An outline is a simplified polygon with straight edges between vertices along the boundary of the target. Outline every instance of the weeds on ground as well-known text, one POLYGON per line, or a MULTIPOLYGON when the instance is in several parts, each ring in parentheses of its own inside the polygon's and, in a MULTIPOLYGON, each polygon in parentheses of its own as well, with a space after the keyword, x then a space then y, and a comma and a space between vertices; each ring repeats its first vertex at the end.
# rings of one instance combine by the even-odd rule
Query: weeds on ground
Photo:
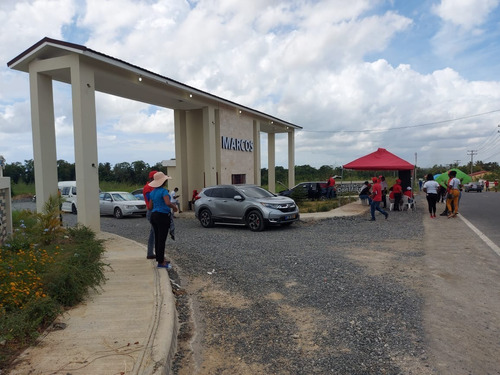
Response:
POLYGON ((9 364, 19 350, 32 343, 39 335, 65 308, 73 306, 82 301, 87 295, 90 289, 96 290, 105 281, 104 272, 105 264, 100 260, 104 249, 103 243, 95 238, 95 233, 83 226, 65 229, 61 226, 59 206, 62 200, 58 197, 52 197, 45 203, 44 212, 39 214, 27 210, 13 212, 14 233, 0 248, 0 369, 9 364))
POLYGON ((339 207, 346 204, 356 201, 358 197, 342 196, 333 199, 325 200, 318 200, 314 201, 308 200, 300 200, 296 201, 297 204, 301 213, 327 212, 331 210, 339 207))

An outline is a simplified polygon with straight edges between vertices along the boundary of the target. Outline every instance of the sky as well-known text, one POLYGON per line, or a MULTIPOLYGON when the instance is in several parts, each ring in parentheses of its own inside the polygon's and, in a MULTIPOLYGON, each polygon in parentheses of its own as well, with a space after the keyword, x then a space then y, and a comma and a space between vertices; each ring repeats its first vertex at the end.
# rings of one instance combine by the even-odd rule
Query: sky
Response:
MULTIPOLYGON (((295 136, 295 165, 339 167, 382 147, 419 167, 454 164, 464 165, 471 161, 500 162, 500 0, 0 0, 0 153, 8 163, 22 162, 33 158, 28 74, 7 68, 8 62, 45 37, 76 43, 199 89, 303 127, 295 136)), ((173 110, 96 93, 96 103, 99 162, 112 164, 142 160, 151 165, 175 157, 173 110)), ((54 82, 57 158, 73 163, 74 159, 70 85, 54 82)), ((276 136, 276 165, 288 168, 286 134, 276 136)), ((262 134, 262 167, 267 167, 267 136, 262 134)))

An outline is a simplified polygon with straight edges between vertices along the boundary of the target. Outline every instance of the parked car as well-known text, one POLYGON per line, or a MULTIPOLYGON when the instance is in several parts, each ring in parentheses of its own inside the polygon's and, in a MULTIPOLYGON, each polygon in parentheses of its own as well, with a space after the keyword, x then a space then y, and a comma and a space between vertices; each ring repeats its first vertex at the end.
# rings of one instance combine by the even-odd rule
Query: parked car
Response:
POLYGON ((58 188, 61 193, 61 196, 64 200, 62 204, 61 210, 66 212, 70 212, 77 215, 77 194, 76 181, 59 181, 58 184, 58 188))
POLYGON ((314 181, 312 182, 303 182, 298 184, 290 189, 279 192, 278 194, 282 196, 293 197, 303 197, 309 199, 326 199, 327 185, 326 181, 314 181))
POLYGON ((483 186, 479 183, 467 183, 469 184, 465 184, 464 187, 465 192, 475 191, 478 192, 482 192, 483 188, 483 186))
POLYGON ((237 224, 248 226, 253 231, 262 231, 266 226, 273 225, 288 225, 299 220, 299 209, 293 199, 282 196, 278 196, 260 187, 253 185, 220 185, 206 188, 199 193, 194 203, 195 215, 200 221, 201 225, 206 228, 211 227, 216 223, 237 224))
POLYGON ((144 200, 143 191, 142 187, 141 189, 137 189, 131 192, 131 194, 135 196, 137 199, 144 200))
POLYGON ((146 210, 146 205, 143 199, 138 199, 132 194, 128 192, 104 192, 99 194, 100 212, 101 215, 113 215, 114 217, 119 219, 125 216, 134 215, 139 215, 146 216, 147 208, 146 210))

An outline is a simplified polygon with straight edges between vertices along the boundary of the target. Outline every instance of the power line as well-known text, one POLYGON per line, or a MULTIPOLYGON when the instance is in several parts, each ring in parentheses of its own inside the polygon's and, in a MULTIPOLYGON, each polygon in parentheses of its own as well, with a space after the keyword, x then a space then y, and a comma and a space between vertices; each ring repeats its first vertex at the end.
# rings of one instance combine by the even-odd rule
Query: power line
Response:
POLYGON ((500 109, 487 112, 466 116, 452 119, 444 120, 428 123, 413 125, 380 129, 375 129, 353 130, 316 130, 318 131, 310 130, 305 130, 301 129, 300 132, 319 133, 366 133, 383 132, 393 130, 406 129, 429 126, 447 123, 467 119, 482 116, 497 112, 500 112, 500 109))

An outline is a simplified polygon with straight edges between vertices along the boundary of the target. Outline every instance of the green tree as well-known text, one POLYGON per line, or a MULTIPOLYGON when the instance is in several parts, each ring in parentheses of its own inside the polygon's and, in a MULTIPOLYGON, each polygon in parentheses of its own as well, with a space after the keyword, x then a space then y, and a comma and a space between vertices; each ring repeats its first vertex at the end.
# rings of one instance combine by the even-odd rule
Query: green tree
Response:
POLYGON ((99 179, 101 181, 103 181, 110 182, 114 180, 114 177, 110 162, 105 162, 107 163, 99 163, 98 169, 99 179))
POLYGON ((58 181, 73 181, 76 179, 75 168, 75 164, 73 163, 69 163, 63 160, 59 160, 57 161, 58 181))
POLYGON ((133 180, 133 169, 130 163, 126 162, 121 162, 123 163, 116 163, 113 169, 114 176, 114 180, 118 182, 132 182, 133 180))
POLYGON ((19 162, 14 162, 16 163, 7 164, 5 165, 4 176, 9 177, 11 178, 12 182, 16 184, 22 179, 23 179, 24 173, 24 169, 23 165, 19 162))
POLYGON ((133 161, 131 167, 132 165, 133 173, 133 182, 137 184, 139 184, 143 183, 147 181, 148 175, 150 168, 149 164, 146 163, 142 161, 133 161))
POLYGON ((24 163, 24 172, 23 179, 26 184, 34 183, 35 179, 34 166, 34 161, 35 160, 31 159, 29 160, 25 160, 24 163))

